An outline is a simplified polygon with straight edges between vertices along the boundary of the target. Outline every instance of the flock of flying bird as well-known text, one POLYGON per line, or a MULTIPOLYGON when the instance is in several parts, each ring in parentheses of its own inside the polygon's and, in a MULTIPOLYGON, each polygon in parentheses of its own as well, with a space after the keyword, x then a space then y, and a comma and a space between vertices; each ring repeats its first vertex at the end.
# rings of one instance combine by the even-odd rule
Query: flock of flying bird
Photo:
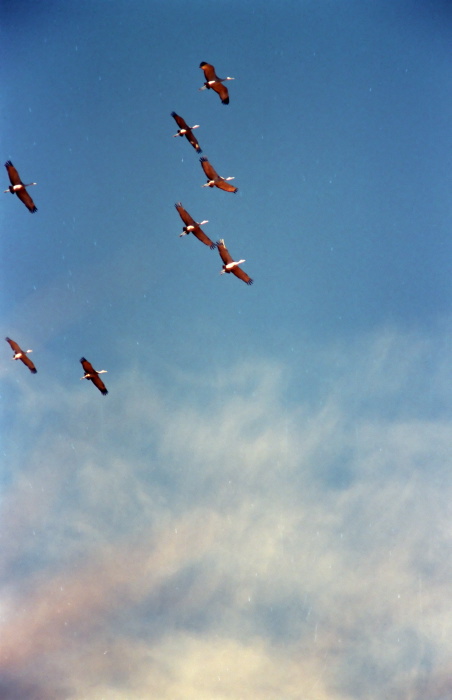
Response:
MULTIPOLYGON (((253 280, 239 267, 245 260, 234 261, 222 239, 214 243, 204 232, 200 227, 209 222, 205 220, 199 223, 194 220, 179 201, 175 206, 184 224, 180 237, 191 233, 204 244, 213 249, 217 248, 223 263, 221 274, 232 273, 248 285, 253 284, 253 280)), ((37 212, 37 208, 26 188, 38 184, 34 182, 26 184, 22 182, 18 172, 9 159, 5 165, 11 185, 4 192, 9 192, 16 195, 31 213, 37 212)), ((204 71, 205 81, 200 90, 210 89, 218 94, 223 104, 229 104, 229 92, 224 82, 235 79, 230 77, 220 78, 216 75, 214 66, 202 61, 199 67, 204 71)), ((207 179, 203 187, 216 187, 227 192, 237 193, 238 188, 228 182, 234 177, 223 178, 219 175, 206 157, 201 157, 200 162, 207 179)), ((108 370, 95 370, 89 361, 83 356, 80 360, 85 374, 80 378, 90 380, 104 396, 109 392, 99 375, 108 370)), ((179 128, 178 132, 173 136, 185 136, 189 142, 198 153, 202 152, 198 142, 192 131, 200 125, 190 126, 175 111, 170 114, 175 120, 179 128)), ((31 373, 36 374, 37 370, 29 356, 31 349, 25 351, 11 338, 5 337, 13 352, 12 360, 20 360, 27 366, 31 373)))
MULTIPOLYGON (((175 206, 184 224, 182 236, 191 233, 203 243, 213 249, 217 248, 223 263, 221 274, 232 273, 250 286, 254 281, 239 267, 245 260, 234 261, 226 247, 223 238, 214 244, 201 228, 208 221, 196 222, 179 201, 175 206)), ((217 92, 223 104, 229 104, 229 94, 228 89, 224 83, 235 78, 219 78, 216 74, 214 66, 205 62, 201 62, 200 67, 204 71, 205 81, 200 90, 211 89, 217 92)), ((201 157, 200 162, 207 179, 203 187, 217 188, 227 192, 236 193, 239 189, 229 182, 233 177, 224 178, 219 175, 206 157, 201 157)), ((200 125, 189 126, 183 118, 174 111, 170 114, 175 120, 179 128, 178 132, 174 136, 185 136, 189 142, 198 153, 202 152, 198 141, 192 132, 200 125)))

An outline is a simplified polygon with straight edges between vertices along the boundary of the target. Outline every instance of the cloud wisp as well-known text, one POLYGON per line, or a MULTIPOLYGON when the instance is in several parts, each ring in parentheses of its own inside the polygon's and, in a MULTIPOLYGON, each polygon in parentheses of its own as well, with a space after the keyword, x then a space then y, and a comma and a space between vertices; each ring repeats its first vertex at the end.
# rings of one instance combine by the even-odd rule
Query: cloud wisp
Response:
POLYGON ((450 432, 447 413, 402 409, 406 375, 422 372, 432 341, 407 349, 406 337, 393 336, 391 341, 369 340, 361 364, 351 357, 315 407, 306 400, 284 400, 290 372, 264 361, 231 369, 232 385, 224 385, 221 373, 204 382, 201 401, 167 399, 144 379, 138 400, 127 391, 131 378, 124 376, 108 404, 94 403, 91 395, 61 389, 62 419, 50 422, 57 409, 54 387, 48 387, 39 419, 32 419, 34 396, 25 397, 22 421, 12 425, 10 480, 3 487, 1 500, 0 685, 2 697, 57 698, 228 698, 237 697, 336 700, 369 697, 440 699, 450 693, 452 618, 448 605, 451 483, 449 466, 450 432), (33 444, 21 447, 20 433, 29 418, 35 421, 33 444))

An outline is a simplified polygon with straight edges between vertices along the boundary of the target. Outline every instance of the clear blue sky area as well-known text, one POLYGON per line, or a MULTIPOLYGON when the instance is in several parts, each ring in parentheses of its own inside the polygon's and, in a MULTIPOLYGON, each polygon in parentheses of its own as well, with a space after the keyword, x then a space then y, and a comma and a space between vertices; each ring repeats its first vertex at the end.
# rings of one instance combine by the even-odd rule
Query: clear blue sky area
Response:
POLYGON ((32 352, 38 372, 33 376, 4 342, 0 367, 2 462, 0 469, 0 697, 4 700, 252 699, 257 700, 445 700, 452 696, 452 614, 450 609, 451 427, 451 240, 452 6, 440 0, 154 1, 3 1, 0 11, 2 162, 13 161, 39 209, 32 216, 15 196, 1 194, 1 332, 32 352), (249 287, 232 275, 220 275, 221 257, 191 236, 179 237, 183 225, 173 204, 180 201, 214 242, 221 238, 255 283, 249 287), (237 194, 207 188, 197 152, 177 132, 172 110, 193 126, 203 152, 223 177, 233 176, 237 194), (201 60, 212 63, 229 88, 230 105, 202 86, 201 60), (104 398, 89 381, 80 381, 82 355, 100 370, 109 392, 104 398))

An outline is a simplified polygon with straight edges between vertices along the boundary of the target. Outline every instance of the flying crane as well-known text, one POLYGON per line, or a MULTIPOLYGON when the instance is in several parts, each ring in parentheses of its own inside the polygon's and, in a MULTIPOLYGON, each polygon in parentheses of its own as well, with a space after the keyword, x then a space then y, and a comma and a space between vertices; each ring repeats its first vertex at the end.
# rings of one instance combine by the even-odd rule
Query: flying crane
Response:
POLYGON ((179 234, 180 237, 191 233, 203 243, 212 249, 216 248, 216 244, 204 233, 200 227, 209 221, 205 220, 199 223, 194 221, 194 220, 180 202, 175 204, 175 207, 185 225, 181 234, 179 234))
POLYGON ((223 267, 219 274, 232 273, 237 277, 243 281, 248 285, 253 285, 253 280, 238 266, 247 261, 243 259, 235 262, 226 247, 223 239, 220 239, 217 243, 217 247, 221 258, 223 262, 223 267))
POLYGON ((24 184, 21 179, 18 172, 9 159, 5 164, 11 184, 8 189, 4 190, 4 193, 10 192, 17 195, 20 200, 24 203, 28 210, 32 213, 36 212, 37 208, 34 203, 26 188, 37 184, 35 182, 24 184))
POLYGON ((177 133, 173 135, 174 137, 181 136, 185 136, 189 142, 198 153, 202 152, 198 141, 191 131, 194 129, 199 128, 199 125, 189 126, 188 125, 183 118, 173 111, 171 115, 174 119, 178 125, 179 129, 177 133))
POLYGON ((216 187, 222 190, 235 193, 239 190, 227 181, 235 179, 231 177, 224 178, 218 175, 218 174, 214 168, 210 163, 206 157, 201 157, 200 162, 205 173, 208 179, 206 183, 201 186, 206 187, 216 187))
POLYGON ((37 370, 34 364, 27 355, 33 351, 30 349, 23 351, 18 344, 13 340, 8 337, 4 338, 9 344, 14 353, 12 360, 21 360, 29 369, 31 373, 36 374, 37 370))
POLYGON ((211 89, 217 92, 223 104, 229 104, 229 97, 228 88, 223 84, 225 81, 234 80, 232 77, 220 78, 216 75, 214 66, 205 62, 201 62, 199 67, 203 70, 206 81, 200 90, 211 89))
POLYGON ((91 364, 86 358, 82 357, 80 360, 82 366, 85 373, 80 379, 87 379, 92 381, 92 382, 103 395, 109 394, 106 388, 104 383, 99 375, 103 373, 107 373, 107 370, 102 370, 96 371, 91 364))

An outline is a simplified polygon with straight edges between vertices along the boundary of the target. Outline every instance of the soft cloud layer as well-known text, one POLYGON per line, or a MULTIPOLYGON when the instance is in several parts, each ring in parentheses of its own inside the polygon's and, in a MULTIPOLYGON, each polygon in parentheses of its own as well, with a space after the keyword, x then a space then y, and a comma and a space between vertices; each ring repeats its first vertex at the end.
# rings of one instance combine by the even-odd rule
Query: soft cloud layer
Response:
POLYGON ((262 360, 205 377, 178 375, 179 397, 167 398, 142 376, 137 396, 134 374, 110 379, 111 394, 105 400, 89 386, 64 389, 53 384, 40 395, 26 382, 13 387, 22 408, 8 435, 9 481, 4 482, 1 501, 0 692, 2 698, 170 699, 253 698, 336 700, 389 697, 440 700, 451 695, 452 617, 449 604, 451 495, 450 462, 451 433, 443 395, 447 373, 434 353, 446 340, 444 333, 428 340, 385 332, 376 338, 350 343, 347 355, 325 353, 324 393, 308 403, 294 387, 297 374, 262 360), (20 446, 24 429, 35 435, 31 452, 20 446), (427 399, 410 395, 410 378, 427 399))

